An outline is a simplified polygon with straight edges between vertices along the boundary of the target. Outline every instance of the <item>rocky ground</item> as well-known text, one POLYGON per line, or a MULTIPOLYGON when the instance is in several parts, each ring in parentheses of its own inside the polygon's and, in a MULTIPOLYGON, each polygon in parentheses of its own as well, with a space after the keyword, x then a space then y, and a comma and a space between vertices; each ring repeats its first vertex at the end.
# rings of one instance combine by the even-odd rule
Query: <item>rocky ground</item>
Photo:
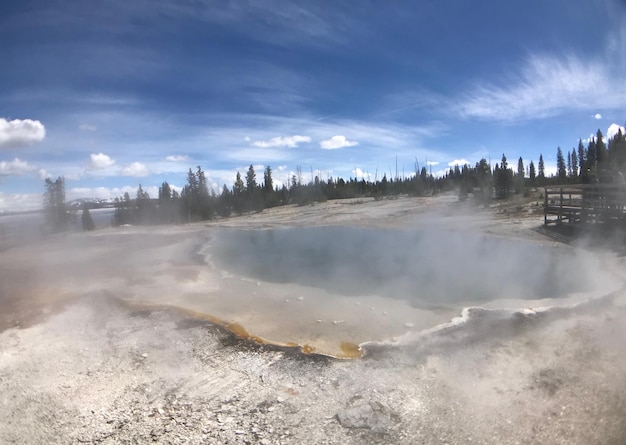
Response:
MULTIPOLYGON (((626 296, 621 291, 586 305, 544 313, 520 315, 514 320, 490 320, 477 316, 467 325, 450 327, 409 346, 370 347, 362 360, 337 360, 243 340, 218 326, 175 309, 154 307, 134 308, 105 289, 92 286, 77 294, 83 283, 66 284, 65 294, 50 290, 51 302, 45 296, 45 285, 18 286, 16 280, 30 273, 14 265, 10 275, 2 274, 3 330, 0 334, 0 444, 65 443, 312 444, 386 443, 411 444, 626 444, 626 306, 626 296), (36 287, 38 297, 29 297, 36 287)), ((433 201, 404 198, 391 201, 325 204, 301 208, 286 208, 214 223, 228 226, 263 227, 279 224, 350 223, 370 225, 403 225, 417 218, 429 218, 454 230, 468 228, 550 244, 554 241, 535 231, 542 221, 532 201, 470 213, 455 211, 454 199, 433 201)), ((1 253, 4 266, 16 263, 23 250, 10 249, 1 253)), ((623 261, 616 258, 613 265, 618 275, 623 269, 623 261)), ((37 271, 37 278, 47 277, 43 271, 37 271)))

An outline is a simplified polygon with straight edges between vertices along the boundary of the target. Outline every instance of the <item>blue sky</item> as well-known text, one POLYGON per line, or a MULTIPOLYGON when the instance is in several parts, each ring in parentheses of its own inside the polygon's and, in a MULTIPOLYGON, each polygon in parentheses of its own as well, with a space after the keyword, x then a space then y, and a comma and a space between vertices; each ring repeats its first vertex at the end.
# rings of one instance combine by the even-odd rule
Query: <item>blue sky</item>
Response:
POLYGON ((161 182, 183 187, 187 170, 201 164, 215 189, 232 185, 237 171, 245 172, 252 163, 261 178, 263 166, 271 165, 276 183, 285 182, 300 167, 307 182, 312 172, 326 177, 379 177, 388 172, 412 173, 416 162, 432 164, 433 173, 441 173, 455 160, 473 164, 483 157, 496 161, 505 153, 513 165, 521 155, 527 164, 542 153, 549 169, 554 165, 557 145, 568 151, 599 128, 605 133, 626 121, 626 3, 621 0, 530 0, 525 2, 444 0, 435 2, 401 1, 279 1, 207 0, 186 1, 110 0, 102 2, 39 0, 1 3, 0 17, 0 211, 40 207, 44 177, 65 176, 68 199, 83 197, 113 197, 135 192, 140 182, 154 197, 161 182))

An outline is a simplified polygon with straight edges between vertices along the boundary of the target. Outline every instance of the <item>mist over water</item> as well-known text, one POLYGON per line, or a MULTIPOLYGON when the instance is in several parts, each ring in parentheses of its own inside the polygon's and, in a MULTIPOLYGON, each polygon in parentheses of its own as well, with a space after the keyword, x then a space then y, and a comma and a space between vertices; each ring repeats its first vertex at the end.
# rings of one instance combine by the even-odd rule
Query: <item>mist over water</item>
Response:
POLYGON ((613 279, 599 267, 597 258, 591 254, 569 248, 555 248, 534 243, 503 239, 468 233, 433 230, 405 230, 338 227, 309 227, 265 230, 223 230, 218 232, 212 242, 213 258, 221 268, 257 279, 277 283, 294 283, 320 288, 328 292, 350 296, 371 295, 407 300, 414 307, 434 309, 441 307, 477 305, 502 298, 525 299, 563 298, 573 293, 585 293, 595 291, 605 281, 609 282, 613 279))
POLYGON ((492 316, 505 319, 519 310, 567 306, 613 291, 617 280, 600 255, 571 248, 487 236, 465 230, 445 230, 428 223, 405 230, 340 226, 257 229, 231 229, 207 225, 139 228, 131 227, 47 237, 39 242, 30 242, 4 256, 1 270, 11 279, 0 283, 6 295, 27 295, 34 300, 65 300, 82 296, 118 297, 129 304, 175 307, 228 326, 233 325, 263 341, 302 346, 331 356, 354 357, 354 346, 369 342, 383 342, 436 329, 451 323, 463 323, 478 312, 462 309, 481 307, 492 316), (348 353, 343 346, 350 344, 348 353))

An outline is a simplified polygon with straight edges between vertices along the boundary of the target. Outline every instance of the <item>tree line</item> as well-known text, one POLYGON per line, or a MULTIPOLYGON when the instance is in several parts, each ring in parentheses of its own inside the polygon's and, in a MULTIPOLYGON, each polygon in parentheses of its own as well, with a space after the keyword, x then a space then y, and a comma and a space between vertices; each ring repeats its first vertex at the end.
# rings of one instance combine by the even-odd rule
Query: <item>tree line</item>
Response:
MULTIPOLYGON (((510 165, 504 152, 500 162, 492 166, 485 157, 473 165, 455 165, 441 177, 435 177, 416 161, 414 174, 407 176, 383 174, 381 179, 336 178, 330 177, 326 179, 311 175, 311 181, 304 182, 300 167, 291 177, 290 184, 274 185, 271 166, 265 166, 262 180, 258 180, 255 168, 251 164, 243 178, 239 171, 231 188, 224 184, 220 194, 208 186, 205 172, 200 165, 188 171, 186 184, 179 194, 165 180, 158 189, 158 197, 152 199, 140 184, 134 197, 127 193, 114 200, 115 209, 112 224, 117 226, 128 224, 173 224, 188 223, 260 211, 267 208, 291 204, 302 205, 336 199, 372 197, 376 199, 400 195, 425 196, 457 189, 461 200, 472 196, 477 203, 486 205, 493 199, 505 199, 514 194, 521 194, 532 188, 546 185, 572 183, 614 182, 626 166, 626 137, 621 130, 607 142, 599 129, 585 146, 582 140, 565 155, 560 147, 556 148, 557 174, 546 176, 543 154, 539 156, 537 166, 532 160, 526 165, 520 156, 515 168, 510 165)), ((45 182, 44 207, 47 225, 51 231, 64 230, 70 214, 66 211, 64 181, 61 177, 54 181, 47 178, 45 182)), ((84 205, 82 215, 82 229, 91 230, 93 226, 88 207, 84 205)))

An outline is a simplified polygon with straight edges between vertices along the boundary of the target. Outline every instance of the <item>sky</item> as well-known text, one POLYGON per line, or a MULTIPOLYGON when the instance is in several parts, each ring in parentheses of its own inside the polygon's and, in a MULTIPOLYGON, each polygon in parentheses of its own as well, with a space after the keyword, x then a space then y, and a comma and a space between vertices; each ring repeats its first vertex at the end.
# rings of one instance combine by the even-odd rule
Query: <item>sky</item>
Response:
POLYGON ((0 3, 0 212, 41 208, 45 178, 65 177, 67 198, 108 198, 135 193, 139 184, 154 197, 163 180, 176 188, 185 186, 187 170, 201 166, 215 191, 232 185, 238 170, 243 176, 251 164, 262 180, 264 166, 271 166, 275 185, 286 183, 299 170, 305 183, 313 176, 376 179, 397 174, 407 176, 423 165, 439 176, 454 163, 475 163, 484 157, 496 163, 505 154, 514 167, 521 155, 526 165, 543 154, 548 172, 554 170, 557 146, 569 151, 599 129, 607 135, 626 123, 626 2, 622 0, 529 0, 524 2, 445 0, 435 2, 354 0, 287 1, 261 0, 108 0, 96 3, 70 0, 27 0, 0 3))

